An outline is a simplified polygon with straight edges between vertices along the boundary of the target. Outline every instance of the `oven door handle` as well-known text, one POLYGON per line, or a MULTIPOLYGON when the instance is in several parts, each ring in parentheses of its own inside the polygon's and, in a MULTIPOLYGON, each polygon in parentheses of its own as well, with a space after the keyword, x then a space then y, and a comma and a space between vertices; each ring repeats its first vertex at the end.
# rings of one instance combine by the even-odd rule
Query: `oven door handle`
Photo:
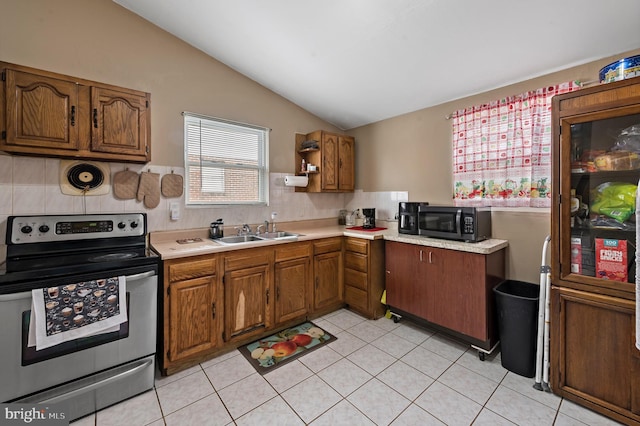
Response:
MULTIPOLYGON (((28 292, 12 293, 8 294, 0 295, 0 302, 3 302, 16 300, 29 299, 32 295, 32 291, 26 291, 28 292)), ((145 272, 128 276, 125 277, 128 283, 129 282, 154 276, 157 273, 153 270, 145 272)))
POLYGON ((146 359, 148 360, 138 362, 134 367, 122 372, 91 384, 57 395, 45 400, 39 401, 37 402, 42 404, 51 403, 67 400, 73 397, 93 390, 106 385, 112 382, 120 380, 132 375, 148 367, 153 363, 153 359, 146 359))
POLYGON ((29 299, 33 296, 31 291, 25 291, 27 292, 13 293, 1 295, 0 296, 0 302, 12 301, 16 300, 29 299))
POLYGON ((150 277, 156 275, 156 271, 150 270, 152 271, 149 271, 137 274, 126 276, 125 278, 127 282, 141 279, 150 277))

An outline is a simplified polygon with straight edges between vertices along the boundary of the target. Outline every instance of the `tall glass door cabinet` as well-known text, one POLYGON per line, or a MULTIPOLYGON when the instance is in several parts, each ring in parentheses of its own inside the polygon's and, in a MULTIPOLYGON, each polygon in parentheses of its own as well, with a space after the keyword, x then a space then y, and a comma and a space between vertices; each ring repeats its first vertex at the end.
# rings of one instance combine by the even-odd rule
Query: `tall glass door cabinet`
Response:
POLYGON ((640 76, 556 96, 553 100, 553 166, 551 330, 550 381, 554 393, 585 406, 625 424, 640 425, 640 352, 635 345, 636 218, 635 209, 637 187, 640 176, 640 76))

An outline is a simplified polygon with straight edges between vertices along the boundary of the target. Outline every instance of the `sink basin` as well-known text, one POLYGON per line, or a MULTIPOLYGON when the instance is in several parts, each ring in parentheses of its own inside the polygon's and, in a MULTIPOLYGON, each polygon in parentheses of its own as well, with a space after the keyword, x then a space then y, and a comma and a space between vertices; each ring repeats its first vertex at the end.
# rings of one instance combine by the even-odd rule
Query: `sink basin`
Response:
POLYGON ((291 239, 295 240, 302 234, 293 233, 284 231, 280 231, 278 232, 270 232, 264 233, 259 235, 260 238, 269 239, 281 240, 282 239, 291 239))
POLYGON ((253 235, 242 235, 238 236, 228 236, 213 240, 224 245, 240 244, 242 243, 255 242, 264 241, 264 239, 253 235))

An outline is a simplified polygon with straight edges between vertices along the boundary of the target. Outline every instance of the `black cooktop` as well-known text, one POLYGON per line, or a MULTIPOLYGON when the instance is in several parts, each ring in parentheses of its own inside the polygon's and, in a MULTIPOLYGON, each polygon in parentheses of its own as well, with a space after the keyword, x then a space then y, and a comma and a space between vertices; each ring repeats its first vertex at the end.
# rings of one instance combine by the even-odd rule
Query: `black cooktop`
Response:
POLYGON ((95 279, 121 275, 129 275, 152 269, 158 273, 159 256, 146 246, 146 213, 124 213, 120 214, 9 216, 7 223, 7 259, 0 267, 0 293, 19 291, 46 283, 50 285, 55 282, 68 283, 89 279, 95 279))
POLYGON ((125 270, 147 266, 157 266, 159 262, 159 255, 152 250, 147 248, 129 248, 124 250, 88 251, 33 258, 27 257, 8 260, 0 271, 0 286, 11 284, 17 284, 31 281, 56 280, 63 282, 70 282, 76 280, 80 275, 84 276, 88 274, 96 275, 100 274, 113 276, 123 274, 125 270))

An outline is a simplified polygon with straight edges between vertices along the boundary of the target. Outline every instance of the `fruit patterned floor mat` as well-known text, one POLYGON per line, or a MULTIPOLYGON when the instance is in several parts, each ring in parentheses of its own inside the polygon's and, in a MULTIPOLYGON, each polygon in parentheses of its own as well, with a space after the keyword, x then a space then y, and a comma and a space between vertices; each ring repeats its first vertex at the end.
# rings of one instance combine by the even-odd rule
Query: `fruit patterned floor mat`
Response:
POLYGON ((278 367, 296 359, 338 338, 331 335, 311 322, 306 322, 299 325, 281 331, 273 335, 263 338, 245 346, 240 347, 239 350, 245 357, 261 375, 274 370, 278 367))

